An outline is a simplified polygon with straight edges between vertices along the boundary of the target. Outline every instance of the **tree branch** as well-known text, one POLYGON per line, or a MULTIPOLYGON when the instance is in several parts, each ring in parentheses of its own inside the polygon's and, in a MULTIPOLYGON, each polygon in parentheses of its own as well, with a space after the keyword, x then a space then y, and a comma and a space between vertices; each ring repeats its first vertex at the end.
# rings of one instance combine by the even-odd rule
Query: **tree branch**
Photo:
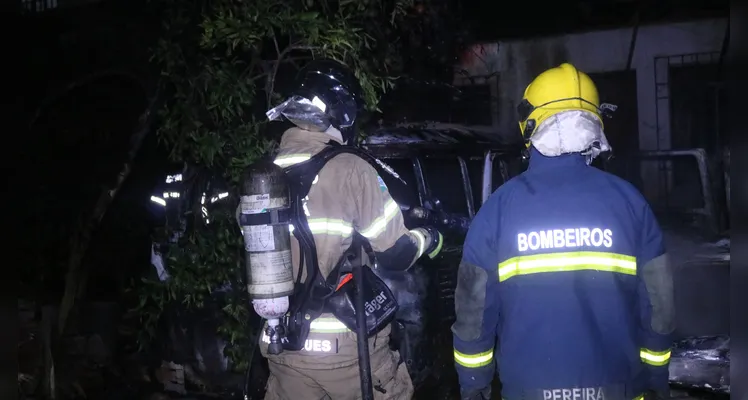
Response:
POLYGON ((104 188, 98 198, 95 206, 87 216, 81 220, 78 232, 71 237, 71 246, 68 267, 68 271, 66 275, 65 292, 61 302, 58 323, 58 333, 63 334, 68 316, 74 305, 76 300, 84 291, 87 279, 87 271, 82 267, 85 254, 89 246, 92 236, 124 182, 131 172, 131 165, 140 148, 144 138, 150 130, 150 125, 152 113, 158 94, 152 97, 140 118, 139 124, 131 138, 130 149, 114 184, 108 188, 104 188))
MULTIPOLYGON (((276 61, 272 71, 269 77, 268 82, 266 88, 266 93, 267 107, 270 108, 271 106, 271 99, 274 88, 275 79, 280 65, 286 55, 292 51, 297 50, 304 50, 311 51, 315 49, 320 48, 315 46, 303 46, 298 43, 302 43, 300 42, 295 43, 290 45, 282 51, 278 53, 278 57, 276 61)), ((277 41, 276 44, 276 50, 278 50, 277 41)), ((276 37, 273 37, 274 42, 276 37)))

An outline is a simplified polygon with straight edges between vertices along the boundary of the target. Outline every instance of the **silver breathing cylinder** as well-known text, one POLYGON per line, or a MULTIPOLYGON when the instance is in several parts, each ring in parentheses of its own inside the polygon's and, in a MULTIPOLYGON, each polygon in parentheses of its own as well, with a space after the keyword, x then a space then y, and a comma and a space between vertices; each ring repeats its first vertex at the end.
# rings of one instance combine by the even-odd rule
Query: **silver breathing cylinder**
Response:
POLYGON ((247 289, 255 310, 259 316, 268 320, 266 335, 270 338, 268 352, 273 355, 282 352, 282 341, 286 333, 280 319, 289 311, 289 296, 294 292, 294 285, 289 222, 282 217, 282 212, 289 208, 290 202, 288 186, 282 168, 265 159, 249 167, 245 173, 242 186, 239 220, 242 230, 245 248, 245 262, 247 277, 247 289))

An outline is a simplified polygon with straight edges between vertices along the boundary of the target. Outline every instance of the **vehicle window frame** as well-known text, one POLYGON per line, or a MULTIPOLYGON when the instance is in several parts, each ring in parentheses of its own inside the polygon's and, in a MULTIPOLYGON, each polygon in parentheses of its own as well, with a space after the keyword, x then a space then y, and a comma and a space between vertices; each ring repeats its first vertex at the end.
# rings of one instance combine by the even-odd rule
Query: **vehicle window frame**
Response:
POLYGON ((483 154, 474 154, 469 156, 465 156, 464 158, 467 169, 466 173, 470 184, 471 194, 470 199, 472 202, 474 210, 471 213, 477 214, 479 210, 485 202, 486 198, 484 189, 484 185, 486 177, 485 158, 485 153, 483 154), (471 165, 474 161, 477 164, 478 182, 474 182, 471 173, 471 165))
POLYGON ((493 151, 488 150, 484 153, 483 162, 483 172, 481 192, 482 199, 481 206, 486 203, 488 199, 494 190, 492 186, 493 184, 492 178, 493 168, 493 151))
POLYGON ((490 192, 488 196, 509 180, 511 178, 509 175, 509 168, 505 160, 501 158, 499 153, 491 152, 490 159, 490 165, 487 166, 490 168, 490 175, 489 184, 490 192), (498 161, 499 163, 498 167, 501 174, 502 182, 501 184, 494 188, 493 185, 493 174, 494 162, 498 161))
MULTIPOLYGON (((418 157, 410 156, 401 157, 391 156, 389 157, 379 157, 381 161, 393 168, 388 161, 393 159, 398 160, 405 160, 410 161, 411 170, 416 180, 416 198, 417 204, 411 206, 423 207, 425 196, 424 182, 424 178, 422 174, 422 170, 417 158, 418 157)), ((399 173, 396 169, 395 173, 399 173)))
POLYGON ((465 197, 467 202, 468 215, 470 219, 474 218, 476 212, 471 181, 470 180, 469 171, 467 167, 467 163, 463 157, 458 156, 458 161, 460 166, 463 183, 463 189, 465 193, 465 197))
POLYGON ((466 203, 467 215, 472 219, 475 215, 475 210, 473 202, 472 191, 466 162, 463 157, 454 155, 448 155, 439 154, 427 156, 422 155, 416 158, 417 160, 420 175, 424 185, 424 192, 430 199, 433 195, 431 186, 427 181, 423 169, 423 162, 427 159, 454 159, 456 158, 460 167, 460 174, 462 181, 463 193, 463 199, 466 203))

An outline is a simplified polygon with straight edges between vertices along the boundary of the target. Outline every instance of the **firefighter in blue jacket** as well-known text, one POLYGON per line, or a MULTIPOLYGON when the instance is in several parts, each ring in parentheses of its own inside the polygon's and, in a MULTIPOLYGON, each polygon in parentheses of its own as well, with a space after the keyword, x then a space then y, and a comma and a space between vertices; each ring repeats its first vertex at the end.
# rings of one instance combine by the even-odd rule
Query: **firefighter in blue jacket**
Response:
POLYGON ((589 165, 594 157, 611 149, 604 134, 597 89, 589 76, 567 63, 541 73, 526 89, 519 108, 521 131, 529 146, 530 161, 528 170, 499 188, 480 209, 467 233, 455 296, 454 355, 463 399, 490 399, 492 376, 499 371, 503 400, 642 399, 646 393, 668 394, 668 368, 674 319, 672 271, 665 252, 661 230, 646 200, 631 184, 589 165))

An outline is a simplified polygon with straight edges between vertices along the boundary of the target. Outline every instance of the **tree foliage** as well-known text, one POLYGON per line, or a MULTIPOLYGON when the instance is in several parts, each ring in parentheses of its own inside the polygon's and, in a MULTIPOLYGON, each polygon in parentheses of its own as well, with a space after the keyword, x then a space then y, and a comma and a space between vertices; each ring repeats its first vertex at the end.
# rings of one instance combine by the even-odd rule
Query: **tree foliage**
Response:
POLYGON ((167 264, 171 278, 164 283, 146 279, 139 287, 140 302, 138 310, 144 334, 140 339, 143 346, 154 333, 162 312, 173 302, 180 301, 188 308, 202 307, 214 291, 228 282, 232 285, 230 300, 223 310, 226 323, 220 330, 230 341, 229 351, 235 368, 246 367, 248 338, 246 325, 250 314, 243 284, 243 252, 242 239, 233 216, 238 196, 237 184, 243 170, 259 156, 272 149, 275 143, 266 132, 265 111, 282 100, 279 89, 298 68, 313 58, 332 58, 351 66, 362 84, 368 108, 376 111, 380 95, 391 87, 402 67, 398 34, 412 5, 410 0, 321 0, 223 0, 201 1, 170 0, 156 3, 163 14, 163 32, 152 52, 152 59, 161 72, 163 91, 169 97, 160 112, 159 140, 170 150, 172 160, 201 167, 224 178, 233 203, 211 213, 210 224, 202 222, 199 200, 190 214, 191 227, 168 251, 167 264))
POLYGON ((198 21, 183 2, 168 3, 164 37, 160 39, 154 53, 154 60, 160 64, 165 83, 174 90, 173 101, 162 110, 163 124, 158 133, 171 150, 173 158, 223 170, 228 178, 235 182, 241 170, 259 154, 267 150, 269 143, 258 134, 265 124, 263 112, 279 100, 276 89, 279 73, 285 64, 298 65, 312 58, 331 58, 344 62, 353 68, 362 84, 369 107, 375 108, 380 94, 392 85, 391 67, 396 64, 397 46, 379 41, 387 36, 381 25, 396 24, 405 13, 406 2, 397 2, 389 10, 383 2, 372 0, 331 2, 303 0, 247 1, 219 0, 189 5, 200 10, 198 21))

